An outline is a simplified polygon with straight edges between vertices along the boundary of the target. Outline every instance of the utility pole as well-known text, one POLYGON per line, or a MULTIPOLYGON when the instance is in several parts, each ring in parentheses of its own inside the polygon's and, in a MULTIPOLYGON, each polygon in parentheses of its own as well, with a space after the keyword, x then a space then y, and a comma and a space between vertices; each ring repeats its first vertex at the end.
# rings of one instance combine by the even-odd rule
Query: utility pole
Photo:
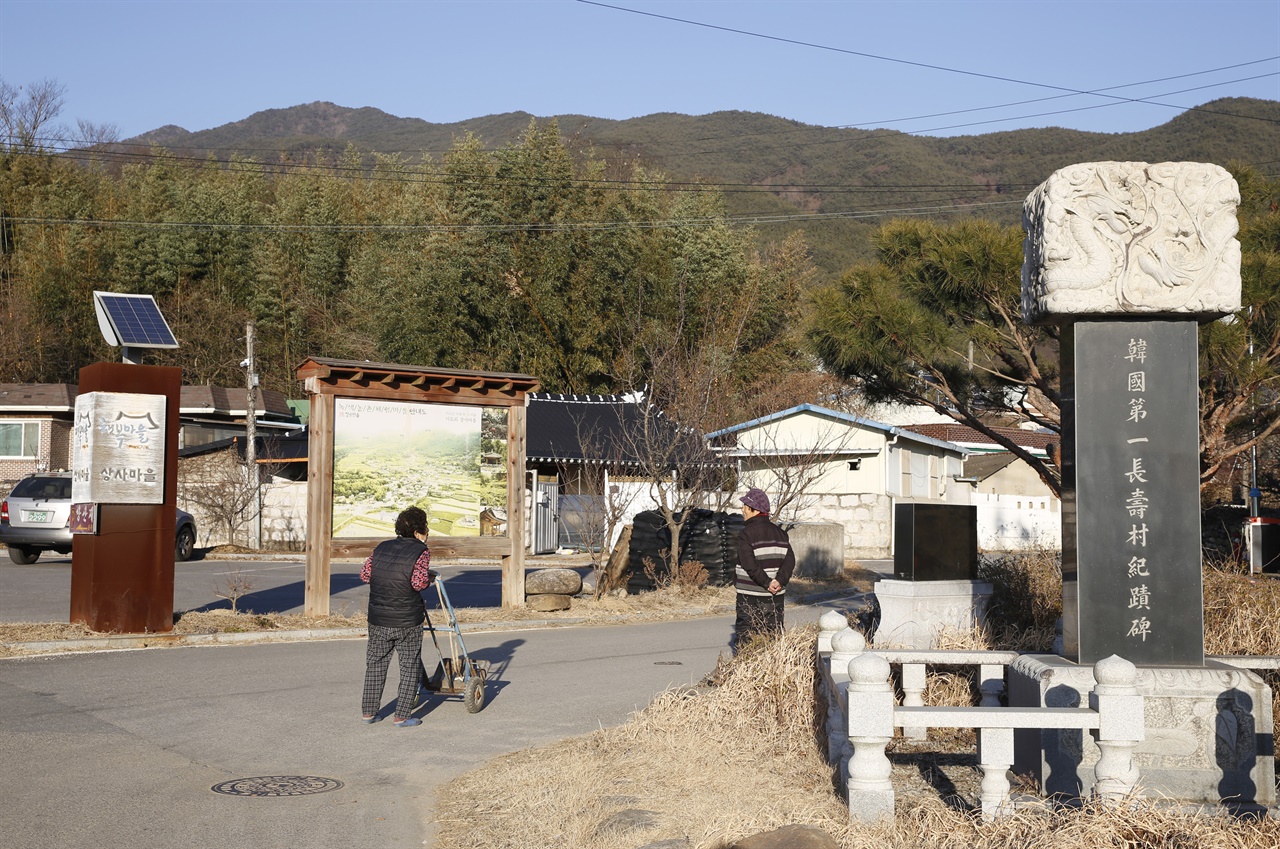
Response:
POLYGON ((250 507, 249 540, 249 548, 261 549, 261 500, 259 471, 257 467, 256 446, 256 417, 258 386, 258 379, 254 358, 254 349, 256 330, 254 320, 249 320, 246 325, 247 357, 243 364, 246 368, 247 376, 246 411, 246 439, 245 454, 246 470, 252 493, 252 499, 250 507))

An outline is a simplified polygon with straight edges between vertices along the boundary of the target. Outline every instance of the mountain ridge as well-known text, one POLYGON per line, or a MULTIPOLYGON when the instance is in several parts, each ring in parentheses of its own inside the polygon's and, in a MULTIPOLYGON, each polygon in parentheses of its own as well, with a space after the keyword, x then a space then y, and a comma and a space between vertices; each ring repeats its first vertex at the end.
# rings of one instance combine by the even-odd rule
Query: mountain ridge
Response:
POLYGON ((294 162, 334 159, 350 145, 364 154, 397 154, 412 163, 426 156, 438 161, 460 139, 471 134, 489 149, 515 143, 531 124, 554 120, 572 150, 614 163, 612 175, 624 178, 632 165, 641 164, 675 182, 697 182, 721 186, 729 215, 772 219, 757 226, 765 237, 776 238, 803 225, 817 263, 831 272, 868 253, 867 235, 874 223, 899 214, 949 218, 977 214, 1010 224, 1019 220, 1021 199, 1058 168, 1084 161, 1207 161, 1219 164, 1275 162, 1280 146, 1280 101, 1227 97, 1202 104, 1145 131, 1111 134, 1047 127, 955 136, 919 136, 888 129, 831 128, 746 110, 725 110, 698 116, 664 112, 622 120, 571 114, 544 117, 518 110, 445 123, 395 116, 373 107, 343 107, 326 100, 258 112, 236 121, 195 133, 169 124, 127 140, 120 145, 154 145, 190 156, 247 155, 263 162, 282 157, 294 162), (827 217, 796 222, 796 215, 827 217))

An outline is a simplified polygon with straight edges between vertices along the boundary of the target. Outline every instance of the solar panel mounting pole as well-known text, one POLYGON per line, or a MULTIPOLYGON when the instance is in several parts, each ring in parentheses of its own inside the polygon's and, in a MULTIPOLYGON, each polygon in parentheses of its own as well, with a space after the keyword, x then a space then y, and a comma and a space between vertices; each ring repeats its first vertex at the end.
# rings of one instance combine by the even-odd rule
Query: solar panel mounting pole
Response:
POLYGON ((247 357, 245 362, 247 373, 246 412, 246 443, 245 450, 246 472, 249 477, 252 494, 249 534, 249 547, 255 549, 261 548, 261 496, 259 471, 257 467, 256 442, 256 415, 258 379, 254 359, 254 349, 256 330, 254 320, 249 320, 246 324, 247 357))

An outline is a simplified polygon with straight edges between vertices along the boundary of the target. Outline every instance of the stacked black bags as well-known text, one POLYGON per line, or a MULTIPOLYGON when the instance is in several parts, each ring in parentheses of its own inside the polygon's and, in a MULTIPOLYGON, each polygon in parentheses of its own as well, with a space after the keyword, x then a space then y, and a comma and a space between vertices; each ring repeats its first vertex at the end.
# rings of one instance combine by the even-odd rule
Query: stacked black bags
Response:
MULTIPOLYGON (((722 586, 733 583, 736 560, 736 541, 743 524, 742 514, 697 509, 692 511, 681 532, 680 559, 681 563, 699 561, 708 572, 708 580, 711 585, 722 586)), ((669 574, 670 532, 658 511, 646 511, 635 516, 629 552, 629 567, 628 592, 634 593, 654 589, 654 581, 645 573, 646 557, 654 566, 655 574, 660 578, 669 574)))

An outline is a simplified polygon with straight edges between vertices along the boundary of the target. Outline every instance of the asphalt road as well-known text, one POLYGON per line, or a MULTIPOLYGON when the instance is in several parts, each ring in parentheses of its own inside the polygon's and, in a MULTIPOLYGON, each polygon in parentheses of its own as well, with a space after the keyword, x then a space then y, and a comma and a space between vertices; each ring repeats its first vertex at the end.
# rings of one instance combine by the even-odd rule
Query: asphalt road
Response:
MULTIPOLYGON (((0 849, 224 847, 239 849, 338 849, 431 846, 435 829, 430 819, 437 786, 495 756, 617 724, 665 688, 696 683, 712 670, 733 628, 729 616, 666 623, 464 633, 469 652, 492 665, 484 711, 469 715, 458 697, 432 696, 418 712, 423 726, 397 729, 387 720, 364 726, 358 718, 365 643, 360 639, 85 653, 0 660, 0 849), (250 784, 262 793, 277 787, 332 788, 318 794, 237 796, 214 792, 215 786, 242 779, 284 776, 288 781, 250 784)), ((252 570, 256 609, 291 610, 302 606, 301 563, 199 561, 178 566, 177 610, 211 604, 211 587, 225 571, 252 570)), ((54 558, 29 567, 0 563, 0 621, 66 621, 70 562, 54 558)), ((447 566, 446 583, 455 602, 471 593, 478 599, 499 592, 496 569, 447 566)), ((334 564, 335 609, 364 607, 356 564, 334 564)), ((788 623, 812 621, 823 609, 788 605, 788 623)), ((393 670, 384 695, 384 714, 391 710, 397 675, 393 670)))
MULTIPOLYGON (((238 609, 264 613, 303 612, 305 564, 300 560, 199 560, 175 564, 174 611, 228 609, 231 603, 224 598, 233 579, 248 583, 250 589, 237 599, 238 609)), ((0 554, 0 622, 68 622, 72 558, 45 552, 35 564, 24 566, 12 563, 5 554, 0 554)), ((432 565, 443 576, 450 601, 456 607, 496 607, 501 605, 501 570, 492 564, 443 561, 432 565)), ((359 580, 359 562, 335 562, 331 564, 331 612, 338 614, 361 613, 367 608, 368 587, 359 580)), ((428 600, 434 602, 437 593, 429 591, 428 600)))
MULTIPOLYGON (((98 849, 187 846, 267 849, 431 846, 434 828, 429 819, 436 786, 494 756, 619 723, 665 688, 696 683, 712 669, 733 625, 728 616, 657 624, 466 634, 468 650, 493 667, 484 711, 470 715, 457 697, 433 696, 419 713, 424 725, 397 729, 386 720, 367 726, 358 721, 364 642, 355 640, 110 652, 0 661, 0 846, 28 849, 92 846, 98 849), (210 789, 224 781, 266 776, 308 776, 342 782, 339 789, 313 795, 259 798, 221 795, 210 789)), ((395 671, 384 695, 385 713, 394 697, 395 671)))

